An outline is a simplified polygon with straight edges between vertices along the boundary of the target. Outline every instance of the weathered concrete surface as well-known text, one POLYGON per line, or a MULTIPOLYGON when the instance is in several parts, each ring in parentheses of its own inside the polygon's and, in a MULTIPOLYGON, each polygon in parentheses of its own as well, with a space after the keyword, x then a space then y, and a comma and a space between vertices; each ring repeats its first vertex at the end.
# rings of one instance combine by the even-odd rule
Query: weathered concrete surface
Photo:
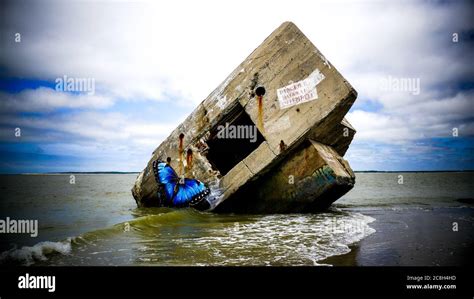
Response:
MULTIPOLYGON (((329 145, 334 149, 324 149, 337 160, 345 153, 356 131, 343 119, 358 95, 352 87, 293 23, 285 22, 277 29, 234 70, 223 83, 210 94, 170 135, 154 152, 148 164, 138 177, 132 191, 138 206, 154 206, 158 187, 152 169, 152 161, 159 159, 165 161, 170 158, 170 165, 181 174, 187 177, 196 178, 211 186, 220 190, 220 198, 213 203, 212 208, 223 203, 236 192, 251 182, 260 180, 276 166, 290 163, 288 169, 294 168, 292 160, 310 139, 329 145), (264 140, 252 151, 227 172, 220 170, 208 157, 216 147, 210 146, 216 126, 226 122, 230 115, 235 114, 240 108, 258 128, 264 140), (320 73, 324 77, 316 86, 318 98, 307 102, 283 109, 277 97, 277 90, 290 84, 307 79, 313 73, 320 73), (265 93, 261 98, 256 95, 256 87, 265 87, 265 93)), ((320 168, 319 163, 297 164, 304 169, 303 173, 311 175, 320 168)), ((303 183, 301 193, 311 195, 308 200, 318 201, 317 194, 310 190, 315 185, 303 183)), ((322 149, 314 150, 319 146, 314 145, 305 152, 319 153, 322 149)), ((222 155, 232 155, 232 148, 228 148, 222 155)), ((336 171, 338 167, 327 164, 327 168, 336 171)), ((345 170, 350 171, 349 165, 345 162, 345 170)), ((261 206, 258 210, 265 213, 265 207, 261 206)), ((282 196, 280 199, 283 203, 288 198, 282 196)), ((351 187, 353 182, 348 181, 347 186, 351 187)), ((320 161, 316 158, 309 161, 320 161)))
POLYGON ((352 188, 355 182, 355 177, 347 162, 331 147, 312 140, 306 140, 293 154, 288 160, 281 163, 259 179, 251 182, 233 194, 216 208, 215 212, 254 213, 276 213, 299 212, 311 212, 320 211, 326 208, 334 201, 352 188), (305 165, 312 165, 306 168, 305 165))
POLYGON ((316 127, 312 130, 308 137, 313 140, 317 140, 322 143, 332 146, 340 156, 344 156, 356 132, 350 123, 344 118, 340 123, 332 123, 326 119, 325 123, 321 123, 316 127), (332 132, 329 134, 326 132, 332 132))

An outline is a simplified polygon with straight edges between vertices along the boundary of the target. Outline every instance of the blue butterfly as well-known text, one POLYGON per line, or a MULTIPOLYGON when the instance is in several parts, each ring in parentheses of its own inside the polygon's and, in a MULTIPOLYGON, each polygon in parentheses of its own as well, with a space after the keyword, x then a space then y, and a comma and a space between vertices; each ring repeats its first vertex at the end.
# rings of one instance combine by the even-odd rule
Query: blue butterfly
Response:
POLYGON ((169 164, 161 161, 153 161, 153 169, 157 183, 163 187, 166 200, 166 205, 175 207, 194 206, 198 204, 209 195, 210 191, 203 183, 196 179, 180 178, 169 164))

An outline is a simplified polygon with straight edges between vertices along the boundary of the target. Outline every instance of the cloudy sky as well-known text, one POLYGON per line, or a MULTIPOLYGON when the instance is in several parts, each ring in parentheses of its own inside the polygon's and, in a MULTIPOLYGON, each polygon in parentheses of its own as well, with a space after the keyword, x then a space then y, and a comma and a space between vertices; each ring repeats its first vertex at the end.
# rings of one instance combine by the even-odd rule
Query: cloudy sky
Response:
POLYGON ((354 1, 192 0, 183 1, 79 1, 66 3, 49 1, 19 1, 3 2, 0 14, 1 57, 0 66, 0 173, 73 171, 141 171, 157 145, 277 27, 284 21, 293 21, 327 58, 358 91, 359 97, 347 117, 358 132, 346 157, 355 170, 449 170, 474 169, 474 72, 473 63, 474 43, 473 4, 460 1, 354 1), (95 90, 93 95, 83 92, 55 91, 56 78, 94 78, 95 90), (399 90, 396 85, 403 80, 413 82, 413 87, 399 90))

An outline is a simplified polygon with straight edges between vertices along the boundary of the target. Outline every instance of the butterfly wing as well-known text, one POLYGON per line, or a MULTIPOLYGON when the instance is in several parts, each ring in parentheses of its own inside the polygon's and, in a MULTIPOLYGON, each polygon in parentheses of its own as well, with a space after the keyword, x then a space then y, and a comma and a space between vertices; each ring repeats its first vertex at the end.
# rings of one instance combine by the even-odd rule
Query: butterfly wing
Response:
POLYGON ((201 182, 195 179, 191 179, 185 178, 184 180, 184 184, 178 184, 178 190, 174 198, 173 203, 178 206, 186 205, 190 203, 192 200, 201 195, 206 195, 209 193, 209 189, 201 182))
POLYGON ((178 184, 179 179, 176 173, 171 166, 170 166, 166 163, 162 162, 158 162, 156 168, 156 179, 158 183, 163 185, 167 199, 170 200, 173 198, 175 189, 177 184, 178 184))
POLYGON ((167 205, 171 205, 179 207, 188 206, 189 204, 194 205, 198 203, 210 193, 210 190, 201 182, 195 179, 190 179, 186 178, 180 182, 180 180, 176 173, 170 165, 161 161, 154 161, 153 168, 155 174, 155 178, 158 184, 162 185, 165 195, 167 201, 167 205))

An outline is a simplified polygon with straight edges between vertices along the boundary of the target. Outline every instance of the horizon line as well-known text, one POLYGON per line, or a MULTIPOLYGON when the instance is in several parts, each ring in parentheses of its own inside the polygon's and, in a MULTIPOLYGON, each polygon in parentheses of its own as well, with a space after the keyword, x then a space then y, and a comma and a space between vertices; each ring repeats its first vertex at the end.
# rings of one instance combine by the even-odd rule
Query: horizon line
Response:
MULTIPOLYGON (((38 172, 22 173, 0 172, 0 175, 53 175, 76 174, 138 174, 142 171, 66 171, 64 172, 38 172)), ((353 173, 419 173, 440 172, 474 172, 474 169, 468 169, 466 170, 354 170, 353 173)))

